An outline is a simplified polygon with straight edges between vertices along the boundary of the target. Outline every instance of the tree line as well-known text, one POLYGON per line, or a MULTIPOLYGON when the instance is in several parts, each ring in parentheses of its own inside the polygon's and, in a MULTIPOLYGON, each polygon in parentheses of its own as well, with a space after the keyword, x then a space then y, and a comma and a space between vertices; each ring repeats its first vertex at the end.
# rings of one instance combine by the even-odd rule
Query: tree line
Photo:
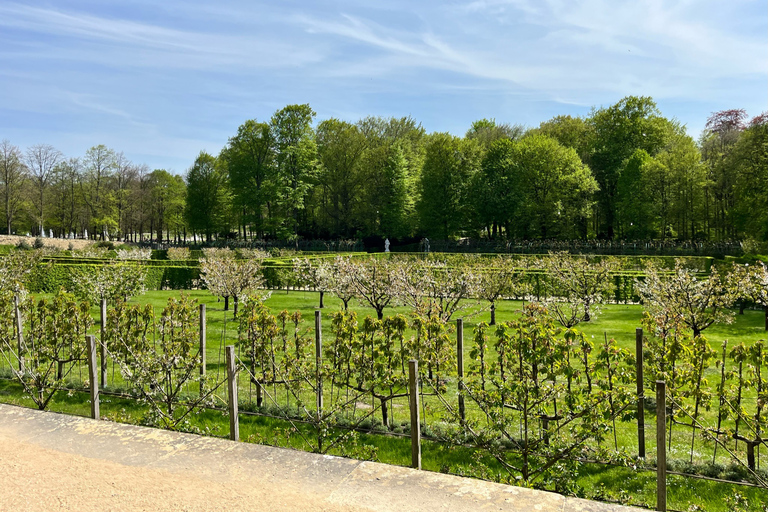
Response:
POLYGON ((485 119, 474 122, 463 138, 446 133, 429 133, 413 118, 366 117, 355 123, 333 118, 316 122, 316 114, 308 104, 286 106, 264 121, 246 120, 217 155, 201 152, 183 177, 129 162, 122 154, 103 146, 92 147, 83 158, 66 158, 51 145, 34 145, 23 152, 5 140, 0 147, 0 187, 6 231, 39 233, 52 228, 56 234, 83 233, 137 241, 148 233, 156 240, 200 239, 210 241, 221 236, 245 239, 347 238, 384 237, 404 240, 412 237, 514 239, 680 239, 687 240, 768 239, 768 113, 749 119, 744 109, 713 112, 698 140, 694 140, 677 120, 665 118, 651 98, 630 96, 609 107, 596 108, 586 117, 557 116, 532 129, 485 119))

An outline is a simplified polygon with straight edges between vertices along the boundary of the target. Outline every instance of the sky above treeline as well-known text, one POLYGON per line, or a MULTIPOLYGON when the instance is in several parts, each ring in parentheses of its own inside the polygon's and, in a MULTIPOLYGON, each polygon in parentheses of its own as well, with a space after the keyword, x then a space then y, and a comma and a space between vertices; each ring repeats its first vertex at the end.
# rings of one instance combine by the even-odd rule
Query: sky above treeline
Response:
POLYGON ((428 132, 443 131, 462 136, 474 120, 485 118, 532 127, 556 115, 588 115, 592 107, 608 106, 628 95, 652 96, 665 116, 680 120, 696 138, 712 111, 743 107, 752 117, 768 109, 768 9, 765 0, 651 0, 306 1, 160 0, 127 2, 28 0, 21 2, 0 1, 0 136, 23 149, 37 143, 51 144, 69 157, 82 156, 89 147, 103 143, 137 162, 183 174, 202 149, 216 155, 246 119, 268 120, 276 110, 293 103, 310 103, 320 120, 334 117, 353 122, 365 116, 413 116, 428 132))

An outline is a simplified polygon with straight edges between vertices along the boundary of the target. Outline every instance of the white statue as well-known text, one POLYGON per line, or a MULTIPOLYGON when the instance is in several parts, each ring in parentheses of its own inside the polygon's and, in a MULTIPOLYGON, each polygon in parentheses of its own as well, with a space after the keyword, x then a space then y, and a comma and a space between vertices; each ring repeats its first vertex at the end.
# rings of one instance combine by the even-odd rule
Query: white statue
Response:
POLYGON ((49 229, 49 236, 50 238, 54 238, 54 235, 52 229, 49 229))
POLYGON ((88 239, 88 233, 87 229, 84 229, 84 239, 88 239))
POLYGON ((384 246, 385 248, 385 252, 388 253, 390 252, 390 242, 388 238, 386 239, 385 240, 384 246))

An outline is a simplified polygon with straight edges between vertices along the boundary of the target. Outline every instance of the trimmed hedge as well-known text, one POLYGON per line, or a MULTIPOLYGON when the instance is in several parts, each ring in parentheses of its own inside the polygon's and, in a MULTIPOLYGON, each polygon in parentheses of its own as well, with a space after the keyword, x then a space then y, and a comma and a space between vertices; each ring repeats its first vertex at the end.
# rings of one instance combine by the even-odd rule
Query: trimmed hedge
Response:
MULTIPOLYGON (((48 261, 41 264, 28 275, 26 282, 29 291, 36 293, 53 293, 62 288, 73 290, 75 281, 85 274, 97 271, 105 263, 55 263, 48 261)), ((146 273, 145 285, 148 290, 172 289, 177 290, 192 289, 200 278, 199 267, 195 265, 181 266, 168 266, 142 265, 146 273)))

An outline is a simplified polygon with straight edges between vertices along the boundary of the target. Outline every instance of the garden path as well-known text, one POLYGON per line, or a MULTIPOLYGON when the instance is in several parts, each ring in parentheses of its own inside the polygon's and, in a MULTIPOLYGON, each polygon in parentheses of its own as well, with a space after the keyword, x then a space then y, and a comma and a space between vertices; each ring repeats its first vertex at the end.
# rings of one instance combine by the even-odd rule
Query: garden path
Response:
POLYGON ((430 472, 257 445, 38 411, 0 404, 0 510, 48 511, 53 510, 101 511, 106 510, 198 511, 211 510, 306 511, 482 511, 486 510, 556 512, 629 512, 636 509, 569 498, 554 494, 430 472))

